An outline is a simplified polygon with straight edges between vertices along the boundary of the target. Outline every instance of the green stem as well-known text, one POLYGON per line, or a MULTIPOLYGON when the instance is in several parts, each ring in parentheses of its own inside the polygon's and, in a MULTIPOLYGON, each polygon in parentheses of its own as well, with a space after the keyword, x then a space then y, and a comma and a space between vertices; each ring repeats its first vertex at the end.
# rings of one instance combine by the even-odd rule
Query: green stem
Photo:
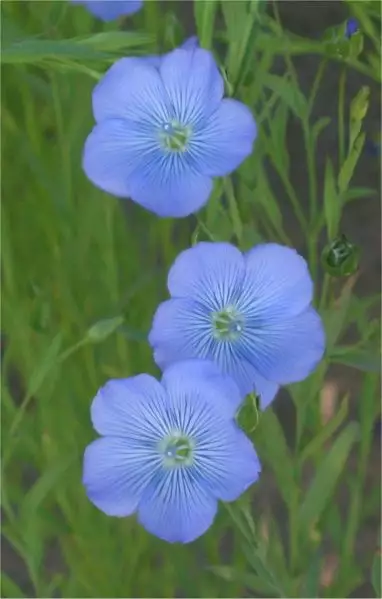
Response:
POLYGON ((343 67, 340 74, 339 83, 338 115, 338 127, 339 149, 339 162, 340 168, 343 163, 345 158, 345 120, 344 116, 345 108, 346 81, 346 71, 345 67, 343 67))
POLYGON ((225 191, 227 196, 229 208, 230 215, 233 228, 233 231, 239 245, 240 247, 241 243, 243 234, 243 226, 242 224, 238 206, 235 196, 232 180, 228 176, 224 181, 225 187, 225 191))
POLYGON ((331 278, 329 274, 325 273, 324 277, 323 284, 320 301, 319 302, 319 310, 321 310, 325 308, 328 302, 329 296, 330 284, 331 278))
POLYGON ((308 114, 310 117, 319 87, 326 69, 328 62, 326 58, 321 61, 316 74, 312 87, 310 95, 308 102, 308 114))

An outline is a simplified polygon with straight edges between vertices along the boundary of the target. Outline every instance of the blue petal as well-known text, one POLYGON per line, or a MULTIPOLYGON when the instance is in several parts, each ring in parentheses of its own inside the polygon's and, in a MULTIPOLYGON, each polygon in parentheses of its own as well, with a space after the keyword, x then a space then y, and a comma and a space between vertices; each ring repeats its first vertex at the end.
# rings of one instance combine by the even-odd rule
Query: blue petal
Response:
POLYGON ((189 297, 212 310, 219 310, 236 301, 241 292, 241 287, 244 274, 244 262, 241 252, 235 247, 227 243, 214 243, 200 242, 193 247, 182 252, 175 261, 169 272, 168 279, 168 288, 172 297, 189 297))
POLYGON ((187 50, 193 50, 200 47, 199 40, 197 36, 192 36, 187 39, 183 43, 180 47, 181 48, 187 50))
MULTIPOLYGON (((146 62, 151 65, 157 69, 161 66, 162 61, 169 53, 162 55, 152 55, 139 57, 139 60, 146 62)), ((197 36, 192 36, 185 41, 180 47, 180 48, 191 51, 199 47, 199 41, 197 36)))
POLYGON ((154 153, 149 153, 140 157, 139 167, 129 177, 130 196, 132 200, 161 217, 185 217, 197 212, 207 202, 212 190, 212 179, 201 174, 187 164, 184 156, 176 153, 166 153, 159 150, 154 153))
POLYGON ((111 380, 99 390, 91 406, 91 417, 94 428, 100 435, 114 435, 133 439, 138 438, 150 442, 162 434, 161 421, 161 410, 166 405, 166 398, 163 388, 155 378, 145 374, 125 379, 111 380))
POLYGON ((143 128, 148 125, 152 131, 155 126, 160 127, 173 117, 173 111, 157 70, 149 61, 141 58, 122 58, 113 64, 93 90, 93 111, 95 120, 99 122, 108 118, 124 118, 140 124, 143 128))
POLYGON ((149 532, 166 541, 172 543, 176 542, 185 543, 191 542, 206 532, 211 525, 217 512, 217 501, 205 491, 193 474, 193 470, 175 469, 156 477, 144 494, 139 506, 138 517, 139 521, 149 532))
POLYGON ((243 352, 262 376, 271 381, 275 381, 280 384, 287 384, 303 380, 314 370, 322 358, 325 350, 325 336, 321 319, 315 310, 308 308, 301 314, 291 318, 287 317, 276 322, 265 323, 260 327, 254 326, 248 329, 243 339, 243 352))
POLYGON ((162 370, 169 365, 180 360, 186 360, 194 358, 208 358, 211 352, 210 347, 212 343, 211 324, 208 314, 203 306, 192 300, 184 299, 171 299, 160 304, 154 316, 152 327, 149 336, 149 342, 154 350, 154 359, 162 370))
POLYGON ((197 464, 201 479, 205 488, 215 497, 223 501, 233 501, 237 499, 254 483, 258 480, 261 470, 261 466, 255 450, 251 442, 239 428, 232 422, 229 427, 210 439, 204 451, 197 459, 197 464))
POLYGON ((239 305, 241 310, 256 323, 261 325, 263 321, 267 323, 290 317, 300 313, 309 305, 313 297, 313 284, 306 261, 293 249, 273 243, 258 245, 245 255, 246 273, 242 294, 239 305))
POLYGON ((225 99, 211 116, 205 128, 199 132, 193 141, 193 148, 202 172, 213 177, 227 175, 233 171, 252 153, 253 145, 257 131, 256 125, 252 113, 244 104, 232 99, 225 99))
POLYGON ((75 0, 71 1, 82 4, 95 16, 105 21, 110 21, 118 18, 121 16, 125 16, 130 15, 140 10, 143 4, 143 0, 82 0, 79 2, 75 0))
POLYGON ((143 492, 148 486, 160 464, 160 458, 148 447, 138 441, 132 441, 128 439, 119 437, 104 437, 93 442, 86 449, 84 457, 83 474, 83 483, 89 498, 95 506, 108 515, 122 517, 130 515, 136 511, 143 492))
POLYGON ((230 420, 234 417, 243 399, 236 384, 231 377, 224 375, 216 364, 207 360, 189 360, 187 361, 182 361, 167 368, 164 373, 162 379, 162 383, 170 396, 176 401, 176 398, 181 398, 186 394, 191 397, 202 397, 206 403, 212 402, 215 408, 217 407, 222 415, 226 415, 230 420))
POLYGON ((83 168, 88 178, 99 188, 118 197, 129 197, 130 193, 129 182, 129 177, 136 168, 138 168, 143 156, 155 154, 155 150, 150 149, 151 141, 141 133, 134 123, 119 119, 109 119, 95 126, 85 142, 83 157, 83 168))
POLYGON ((192 52, 178 48, 163 58, 160 68, 160 72, 164 86, 174 107, 176 117, 182 124, 187 125, 193 124, 195 126, 203 125, 210 114, 214 112, 219 105, 224 93, 224 83, 211 53, 197 47, 192 52))

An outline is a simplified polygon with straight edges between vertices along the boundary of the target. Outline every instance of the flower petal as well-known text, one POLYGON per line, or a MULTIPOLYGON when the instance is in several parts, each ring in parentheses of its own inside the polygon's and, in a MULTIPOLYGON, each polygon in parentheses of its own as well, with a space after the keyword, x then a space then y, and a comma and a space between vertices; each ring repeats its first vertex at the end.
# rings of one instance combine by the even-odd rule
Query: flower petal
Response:
POLYGON ((160 68, 162 81, 175 110, 176 119, 185 125, 202 125, 211 113, 215 111, 223 97, 224 89, 224 83, 212 54, 204 49, 196 48, 191 51, 179 48, 173 51, 163 58, 160 68))
POLYGON ((232 345, 224 348, 215 356, 222 370, 234 379, 240 390, 242 397, 244 397, 250 393, 256 393, 260 398, 260 406, 263 411, 273 401, 279 389, 279 384, 265 378, 260 374, 258 369, 248 360, 248 356, 242 352, 241 348, 232 345))
POLYGON ((140 10, 143 4, 143 0, 82 0, 82 2, 93 15, 105 21, 110 21, 118 18, 121 16, 125 16, 130 15, 140 10))
POLYGON ((166 153, 159 149, 154 153, 148 153, 140 158, 140 165, 129 178, 130 196, 132 200, 161 217, 173 217, 177 218, 184 217, 196 212, 207 202, 212 190, 212 182, 211 178, 204 176, 188 165, 183 156, 176 153, 166 153))
POLYGON ((261 466, 253 445, 243 432, 232 422, 225 430, 221 430, 214 438, 210 436, 209 450, 198 458, 198 465, 200 476, 205 488, 216 498, 225 501, 234 501, 254 483, 258 480, 261 470, 261 466))
POLYGON ((162 370, 169 365, 180 360, 186 360, 194 358, 208 358, 210 353, 210 346, 212 342, 211 325, 205 310, 199 303, 186 299, 171 299, 160 304, 157 309, 149 336, 149 343, 154 349, 154 359, 162 370))
POLYGON ((306 261, 293 249, 273 243, 257 245, 245 255, 246 275, 243 285, 243 292, 239 304, 242 310, 258 324, 273 322, 293 316, 303 311, 312 302, 313 292, 313 284, 306 261))
POLYGON ((111 380, 99 390, 91 406, 91 416, 94 429, 101 435, 121 436, 130 439, 138 438, 147 441, 154 440, 161 435, 161 408, 167 403, 163 388, 155 378, 146 373, 126 379, 119 379, 111 380))
POLYGON ((188 543, 205 533, 212 523, 217 511, 217 501, 205 491, 193 474, 194 468, 187 469, 178 468, 159 475, 151 483, 144 494, 139 505, 138 516, 139 522, 152 534, 168 542, 188 543))
POLYGON ((241 292, 241 287, 244 274, 244 262, 241 252, 231 244, 225 243, 212 243, 202 242, 184 251, 177 257, 168 274, 168 288, 172 297, 189 297, 212 310, 221 310, 238 298, 241 292))
POLYGON ((200 397, 207 403, 212 403, 214 409, 218 409, 222 415, 226 416, 230 419, 234 418, 235 414, 243 399, 236 384, 232 378, 223 374, 217 365, 210 361, 206 360, 189 360, 176 363, 165 370, 162 379, 162 383, 174 402, 185 397, 196 398, 200 397))
POLYGON ((150 449, 120 437, 106 437, 97 440, 90 444, 86 449, 84 457, 83 474, 83 482, 88 496, 92 503, 107 515, 122 517, 130 515, 136 511, 141 495, 155 475, 156 469, 159 465, 159 459, 150 449))
POLYGON ((207 126, 199 131, 193 140, 193 148, 202 172, 210 176, 226 176, 237 168, 252 152, 254 142, 257 132, 256 124, 250 110, 243 104, 233 99, 223 99, 218 108, 210 117, 207 126))
POLYGON ((314 309, 309 308, 300 315, 273 323, 261 328, 255 328, 247 333, 245 340, 248 356, 251 352, 251 362, 261 375, 271 381, 275 381, 281 384, 287 384, 303 380, 314 370, 322 358, 325 350, 325 335, 321 319, 314 309))
POLYGON ((143 126, 149 125, 152 129, 155 124, 159 127, 173 117, 173 111, 158 71, 150 61, 139 58, 131 57, 117 60, 93 90, 93 109, 94 117, 97 122, 111 118, 124 118, 139 123, 143 126))
POLYGON ((94 127, 86 141, 83 156, 83 168, 88 178, 99 188, 118 197, 129 197, 130 193, 129 184, 129 176, 136 169, 147 154, 151 157, 156 152, 150 148, 151 141, 141 134, 134 123, 119 119, 108 119, 94 127))

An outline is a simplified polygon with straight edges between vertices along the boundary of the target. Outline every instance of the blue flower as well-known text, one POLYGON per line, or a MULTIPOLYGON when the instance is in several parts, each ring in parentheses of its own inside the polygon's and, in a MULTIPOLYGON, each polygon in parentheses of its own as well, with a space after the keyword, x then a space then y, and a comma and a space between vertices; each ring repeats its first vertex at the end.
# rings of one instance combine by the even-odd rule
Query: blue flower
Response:
POLYGON ((215 361, 224 373, 230 374, 239 386, 243 397, 254 390, 259 396, 262 410, 274 399, 280 385, 300 381, 309 375, 323 356, 325 341, 323 328, 319 315, 311 306, 313 286, 305 260, 292 249, 272 243, 259 245, 243 255, 237 248, 227 243, 199 243, 179 255, 169 272, 167 285, 172 298, 160 304, 154 318, 149 340, 154 350, 155 361, 162 369, 179 360, 194 358, 203 358, 215 361))
POLYGON ((127 197, 162 217, 184 217, 199 210, 207 201, 212 189, 212 178, 229 174, 251 153, 256 133, 256 127, 252 114, 246 106, 233 99, 223 99, 224 83, 211 53, 198 47, 195 39, 188 47, 177 49, 162 57, 120 59, 109 70, 93 91, 93 113, 97 123, 86 142, 83 159, 83 167, 87 176, 96 186, 118 197, 127 197))
POLYGON ((143 0, 71 0, 73 3, 83 5, 96 17, 105 21, 111 21, 123 16, 125 16, 133 14, 140 10, 143 4, 143 0))
POLYGON ((356 33, 359 31, 359 26, 358 22, 355 18, 351 17, 346 21, 345 30, 345 36, 349 39, 356 33))
POLYGON ((241 400, 239 391, 233 380, 222 375, 214 364, 204 361, 195 360, 176 364, 165 371, 161 382, 146 374, 108 382, 97 394, 91 408, 92 424, 101 437, 86 448, 84 459, 83 482, 89 499, 107 515, 125 517, 137 512, 138 520, 149 532, 169 542, 189 543, 200 536, 211 526, 217 511, 217 500, 234 501, 259 477, 260 466, 256 453, 250 441, 235 423, 234 416, 241 400))

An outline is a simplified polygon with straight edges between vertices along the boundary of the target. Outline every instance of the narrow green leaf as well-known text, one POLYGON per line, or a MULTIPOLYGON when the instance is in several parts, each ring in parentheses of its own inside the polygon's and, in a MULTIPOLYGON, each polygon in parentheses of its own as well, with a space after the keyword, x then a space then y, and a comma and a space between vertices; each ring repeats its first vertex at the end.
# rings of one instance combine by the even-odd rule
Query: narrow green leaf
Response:
POLYGON ((110 31, 99 33, 89 36, 72 39, 74 42, 82 46, 90 46, 95 50, 102 52, 113 52, 121 50, 125 50, 129 48, 134 49, 139 49, 146 48, 154 44, 155 40, 154 36, 148 33, 139 31, 110 31))
POLYGON ((49 372, 56 362, 60 352, 63 338, 61 333, 58 333, 54 338, 40 360, 37 366, 29 380, 27 391, 27 398, 35 395, 40 388, 49 372))
POLYGON ((271 74, 263 75, 263 85, 272 91, 277 93, 282 100, 289 108, 293 114, 300 118, 306 114, 307 108, 307 100, 300 90, 293 84, 289 80, 286 76, 282 77, 271 74))
POLYGON ((353 176, 354 172, 362 151, 365 141, 365 133, 360 133, 356 139, 352 148, 348 156, 342 166, 338 178, 338 185, 339 191, 341 195, 347 190, 350 182, 353 176))
POLYGON ((272 469, 276 478, 280 492, 289 506, 296 490, 296 485, 294 475, 294 468, 292 459, 285 438, 284 432, 276 415, 271 408, 262 412, 260 424, 257 428, 254 434, 255 445, 261 460, 268 464, 272 469))
POLYGON ((326 164, 324 183, 324 210, 327 229, 329 239, 332 239, 336 236, 341 216, 341 206, 340 199, 337 192, 335 178, 332 164, 330 159, 328 157, 326 164))
POLYGON ((303 464, 308 459, 313 457, 322 451, 324 445, 332 436, 338 428, 339 428, 346 418, 348 413, 348 395, 346 395, 342 401, 339 409, 334 416, 322 429, 307 445, 303 450, 300 457, 300 463, 303 464))
POLYGON ((316 599, 319 595, 320 587, 320 580, 322 561, 322 556, 321 551, 317 551, 315 555, 313 555, 311 559, 305 575, 302 582, 302 586, 300 594, 300 597, 316 599))
POLYGON ((349 149, 352 149, 356 140, 361 132, 362 124, 367 112, 369 104, 370 88, 364 85, 352 101, 350 107, 350 114, 349 137, 349 149))
POLYGON ((18 585, 3 571, 1 574, 1 597, 6 597, 9 599, 20 599, 26 596, 25 595, 18 585))
POLYGON ((347 280, 341 291, 340 295, 332 306, 322 314, 327 338, 327 353, 330 354, 332 350, 344 329, 352 295, 352 290, 358 277, 356 273, 347 280))
POLYGON ((47 59, 57 58, 61 59, 66 58, 85 60, 104 60, 113 56, 104 52, 99 52, 85 45, 69 40, 56 40, 27 39, 3 48, 1 54, 1 62, 7 64, 16 64, 37 63, 47 59))
POLYGON ((86 334, 86 338, 89 342, 94 343, 100 342, 104 340, 116 331, 124 322, 124 316, 118 316, 116 317, 102 320, 90 327, 86 334))
POLYGON ((381 357, 375 349, 375 351, 363 349, 358 349, 350 347, 337 346, 333 348, 328 357, 331 362, 342 364, 366 372, 381 372, 381 357))
POLYGON ((307 492, 304 500, 301 506, 298 519, 301 531, 309 530, 314 523, 318 520, 333 495, 340 476, 343 471, 351 449, 354 444, 359 438, 359 425, 352 421, 341 433, 335 441, 319 465, 317 472, 307 492))
POLYGON ((60 479, 64 476, 70 465, 74 461, 74 457, 72 456, 55 461, 52 465, 48 467, 25 495, 21 507, 21 516, 26 521, 31 518, 35 518, 35 512, 51 491, 59 483, 60 479))
POLYGON ((212 45, 214 29, 215 29, 215 19, 218 6, 218 0, 195 0, 193 4, 194 6, 194 14, 197 27, 197 32, 200 44, 203 48, 210 49, 212 45))
POLYGON ((342 198, 344 202, 348 202, 359 199, 364 199, 370 197, 376 196, 378 192, 374 189, 370 188, 360 188, 356 187, 358 188, 353 188, 349 189, 344 193, 342 198))

